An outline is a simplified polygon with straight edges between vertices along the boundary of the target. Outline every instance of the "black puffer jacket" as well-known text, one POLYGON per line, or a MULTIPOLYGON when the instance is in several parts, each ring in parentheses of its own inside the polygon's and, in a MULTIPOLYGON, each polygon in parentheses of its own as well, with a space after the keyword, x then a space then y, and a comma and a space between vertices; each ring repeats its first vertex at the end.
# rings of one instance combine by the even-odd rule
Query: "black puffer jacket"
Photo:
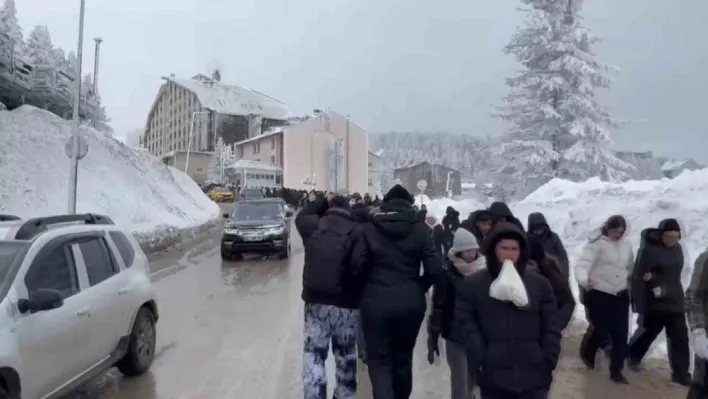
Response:
POLYGON ((307 303, 315 303, 335 306, 345 308, 358 308, 365 279, 366 254, 362 252, 358 243, 363 242, 363 236, 364 224, 357 221, 348 209, 330 207, 324 198, 320 198, 310 203, 295 217, 295 225, 306 249, 308 241, 317 230, 320 220, 326 218, 329 226, 334 229, 348 230, 347 226, 357 225, 351 232, 352 246, 352 253, 347 266, 347 277, 343 280, 346 284, 344 292, 340 295, 334 296, 328 295, 318 292, 314 292, 303 287, 301 298, 307 303))
POLYGON ((542 243, 544 250, 558 261, 562 272, 566 279, 569 277, 569 263, 568 256, 561 239, 556 233, 552 231, 546 220, 545 216, 541 212, 537 212, 529 214, 527 223, 529 235, 534 235, 542 243), (543 233, 539 235, 533 233, 532 231, 540 228, 543 228, 543 233))
POLYGON ((442 271, 442 264, 428 227, 419 220, 410 203, 402 199, 394 198, 381 204, 380 212, 373 215, 372 220, 364 225, 364 238, 355 249, 359 253, 366 253, 369 267, 368 279, 364 291, 364 297, 374 297, 389 301, 407 301, 418 295, 421 295, 431 287, 442 271), (420 276, 421 261, 425 272, 420 276))
POLYGON ((447 266, 442 274, 435 283, 431 302, 431 314, 429 318, 429 334, 442 336, 445 339, 450 339, 451 335, 450 333, 454 314, 454 307, 457 294, 457 287, 464 280, 465 276, 461 274, 449 259, 445 262, 447 266))
POLYGON ((491 215, 492 219, 492 224, 495 225, 500 222, 505 221, 509 223, 513 224, 522 231, 525 229, 519 219, 515 217, 506 203, 502 202, 493 202, 488 209, 488 211, 491 215))
POLYGON ((642 231, 640 248, 636 259, 632 277, 632 285, 631 290, 633 309, 636 313, 660 312, 683 313, 685 302, 684 291, 681 281, 681 276, 684 265, 683 249, 679 243, 670 248, 665 246, 662 241, 661 222, 658 229, 649 228, 642 231), (662 293, 658 298, 651 291, 657 287, 661 289, 662 293), (643 278, 645 273, 652 273, 652 279, 646 283, 643 278))
POLYGON ((452 327, 452 339, 465 347, 470 369, 475 370, 482 366, 478 383, 481 387, 516 395, 550 388, 553 378, 552 374, 557 364, 560 352, 561 332, 558 325, 556 299, 549 281, 538 273, 526 272, 525 267, 528 257, 528 251, 524 232, 510 222, 496 225, 485 240, 487 267, 466 278, 458 288, 452 327), (528 294, 529 306, 520 309, 511 303, 500 301, 489 296, 490 286, 500 273, 502 265, 494 255, 494 248, 497 242, 507 237, 521 242, 521 256, 516 265, 528 294))

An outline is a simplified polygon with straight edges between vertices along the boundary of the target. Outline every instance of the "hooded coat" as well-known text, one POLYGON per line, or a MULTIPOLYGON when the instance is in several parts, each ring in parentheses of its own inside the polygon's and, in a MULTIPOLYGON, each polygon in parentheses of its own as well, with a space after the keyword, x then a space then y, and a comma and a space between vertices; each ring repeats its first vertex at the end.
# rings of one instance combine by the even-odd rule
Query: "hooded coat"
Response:
POLYGON ((483 216, 490 216, 490 212, 485 209, 481 209, 470 213, 467 219, 461 222, 460 226, 471 232, 475 237, 481 246, 484 237, 482 233, 477 226, 477 222, 482 219, 483 216))
POLYGON ((659 224, 658 228, 647 228, 641 232, 641 245, 639 250, 632 275, 632 283, 631 290, 633 310, 641 314, 649 312, 683 313, 685 308, 685 299, 681 278, 684 265, 684 255, 680 242, 670 248, 665 246, 662 241, 663 224, 667 221, 663 220, 659 224), (664 293, 658 298, 652 295, 652 289, 660 287, 664 293), (645 273, 652 273, 652 279, 646 283, 643 278, 645 273))
POLYGON ((524 231, 520 229, 513 223, 501 223, 495 226, 483 243, 486 260, 486 269, 473 274, 459 284, 451 333, 453 340, 464 346, 470 370, 481 369, 478 383, 483 391, 499 393, 499 395, 514 395, 529 394, 549 389, 560 353, 561 331, 558 324, 556 299, 549 281, 538 273, 526 272, 525 268, 528 258, 528 249, 524 231), (490 287, 501 271, 502 264, 495 255, 496 244, 503 239, 512 239, 519 242, 521 255, 515 266, 527 291, 529 304, 523 308, 489 297, 490 287))
POLYGON ((495 225, 500 222, 505 221, 514 225, 523 232, 524 230, 523 226, 519 219, 515 217, 506 203, 502 202, 495 202, 490 205, 487 211, 489 212, 492 218, 492 224, 495 225))
POLYGON ((561 239, 556 233, 552 231, 546 220, 545 216, 541 212, 537 212, 529 214, 527 223, 528 229, 528 234, 536 236, 542 244, 545 251, 556 259, 558 262, 562 272, 566 279, 569 277, 569 261, 568 256, 561 239), (533 234, 533 229, 543 228, 544 232, 540 235, 533 234))

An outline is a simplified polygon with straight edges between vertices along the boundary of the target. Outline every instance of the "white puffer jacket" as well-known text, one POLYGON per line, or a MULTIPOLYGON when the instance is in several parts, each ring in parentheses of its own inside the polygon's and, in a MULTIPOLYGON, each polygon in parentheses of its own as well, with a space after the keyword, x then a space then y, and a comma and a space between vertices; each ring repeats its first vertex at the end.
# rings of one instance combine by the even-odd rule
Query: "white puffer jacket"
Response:
POLYGON ((625 239, 614 241, 605 236, 601 236, 600 238, 586 245, 574 268, 576 280, 582 288, 587 288, 588 280, 592 279, 596 282, 592 289, 615 295, 624 290, 628 289, 629 281, 634 265, 634 256, 631 244, 625 239))

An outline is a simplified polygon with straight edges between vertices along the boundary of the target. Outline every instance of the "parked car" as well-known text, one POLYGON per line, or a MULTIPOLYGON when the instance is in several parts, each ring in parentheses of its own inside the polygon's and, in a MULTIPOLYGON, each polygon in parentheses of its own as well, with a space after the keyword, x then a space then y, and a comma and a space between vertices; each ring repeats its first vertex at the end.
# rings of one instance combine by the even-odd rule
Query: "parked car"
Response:
POLYGON ((0 221, 0 345, 0 398, 15 398, 34 399, 60 397, 115 365, 125 376, 137 376, 146 372, 154 359, 158 310, 147 258, 132 235, 120 229, 106 216, 88 214, 52 216, 27 220, 0 221))
POLYGON ((223 260, 240 260, 245 253, 253 253, 265 255, 277 254, 280 259, 289 258, 291 250, 290 235, 290 224, 287 219, 292 216, 292 212, 285 211, 282 205, 270 199, 261 199, 263 200, 240 201, 236 203, 231 214, 225 213, 223 217, 227 219, 221 241, 221 255, 223 260))
POLYGON ((209 198, 216 202, 233 202, 235 198, 234 193, 229 189, 225 187, 215 187, 208 194, 209 198))

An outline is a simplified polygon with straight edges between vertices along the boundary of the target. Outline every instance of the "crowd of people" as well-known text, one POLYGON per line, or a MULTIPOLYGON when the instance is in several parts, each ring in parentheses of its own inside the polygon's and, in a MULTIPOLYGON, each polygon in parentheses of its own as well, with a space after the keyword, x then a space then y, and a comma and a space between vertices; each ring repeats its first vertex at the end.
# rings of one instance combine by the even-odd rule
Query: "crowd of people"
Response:
POLYGON ((377 204, 343 195, 309 193, 294 221, 305 247, 302 298, 305 302, 303 387, 305 399, 325 399, 326 393, 325 361, 331 345, 336 365, 335 399, 355 398, 357 389, 357 354, 366 362, 374 399, 408 399, 412 391, 412 361, 416 340, 426 318, 428 361, 432 364, 440 354, 440 343, 444 343, 453 399, 548 399, 561 349, 562 333, 572 320, 576 305, 570 284, 579 286, 589 326, 583 338, 579 355, 586 367, 595 369, 597 352, 604 350, 609 356, 609 379, 618 384, 628 384, 624 369, 640 370, 646 353, 661 331, 666 329, 672 382, 690 387, 688 398, 707 398, 706 381, 708 346, 705 321, 708 310, 708 273, 704 273, 708 252, 697 258, 692 279, 686 293, 680 281, 685 259, 681 244, 681 226, 672 218, 644 230, 637 256, 626 238, 627 222, 620 214, 609 217, 572 265, 562 242, 541 213, 530 213, 525 228, 505 203, 497 202, 461 220, 459 212, 450 206, 441 222, 414 206, 414 196, 397 184, 377 204), (631 311, 639 315, 636 332, 629 338, 629 318, 631 311), (689 371, 691 337, 696 357, 693 379, 689 371), (432 288, 429 310, 426 293, 432 288), (572 266, 576 282, 569 281, 572 266))

